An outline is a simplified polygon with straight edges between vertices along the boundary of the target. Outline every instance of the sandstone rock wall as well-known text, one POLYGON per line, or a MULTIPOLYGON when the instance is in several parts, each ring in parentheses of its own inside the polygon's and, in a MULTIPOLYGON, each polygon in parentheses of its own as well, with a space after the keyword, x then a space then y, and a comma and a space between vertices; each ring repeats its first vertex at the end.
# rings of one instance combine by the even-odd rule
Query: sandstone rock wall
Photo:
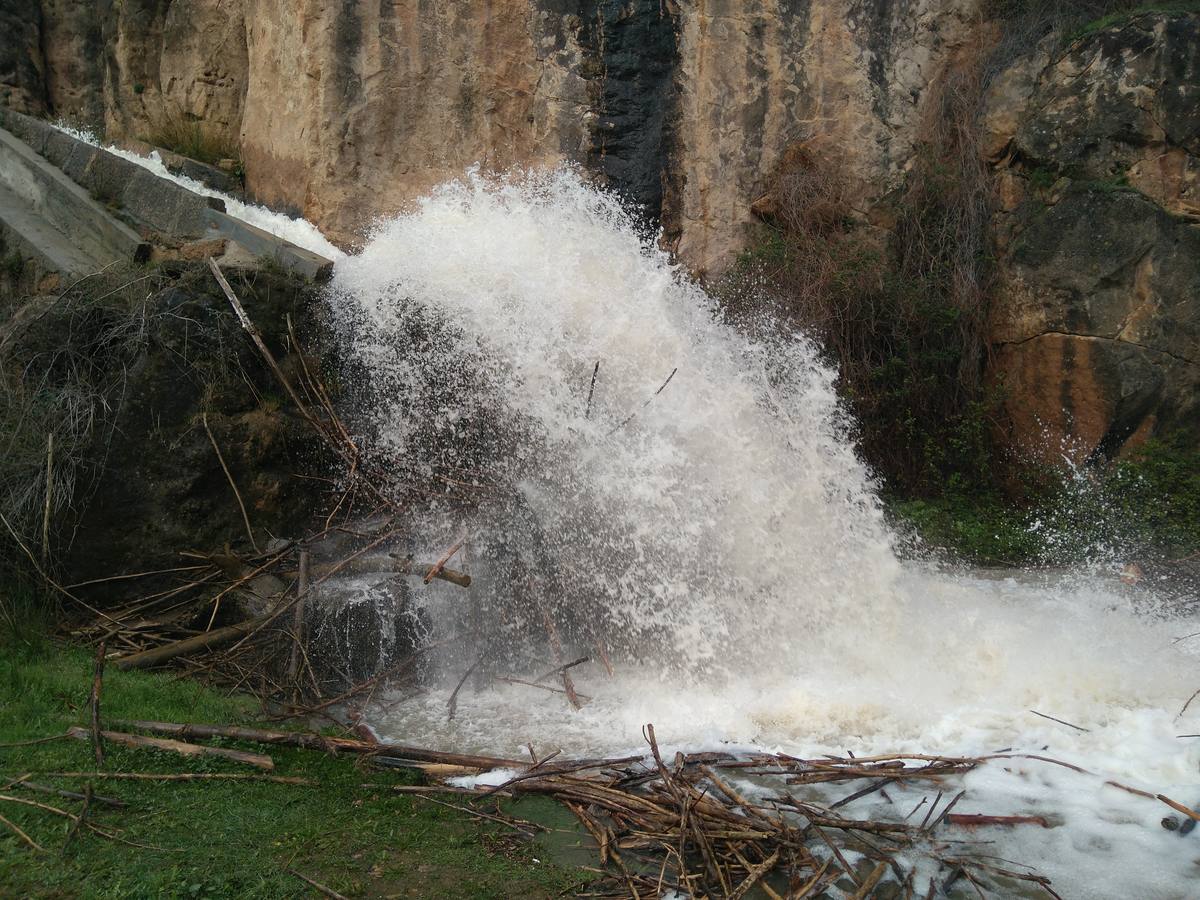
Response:
POLYGON ((575 161, 664 224, 667 240, 686 263, 701 272, 721 268, 744 243, 752 205, 789 145, 822 139, 860 187, 864 203, 887 191, 908 162, 927 86, 946 58, 970 37, 979 0, 556 0, 431 4, 417 0, 319 2, 315 0, 130 0, 81 4, 63 0, 0 0, 0 13, 34 22, 0 72, 21 107, 105 124, 110 138, 149 138, 171 123, 200 123, 211 135, 240 142, 249 192, 266 202, 304 213, 344 243, 352 243, 375 216, 389 214, 475 163, 488 170, 575 161))
POLYGON ((697 270, 719 269, 745 242, 751 202, 763 193, 771 175, 789 147, 802 142, 817 149, 818 161, 835 166, 854 184, 861 212, 894 187, 912 155, 930 86, 949 60, 970 40, 978 23, 977 0, 856 0, 837 2, 782 0, 710 0, 682 6, 679 136, 671 168, 680 182, 674 207, 665 211, 680 257, 697 270))
POLYGON ((313 2, 300 5, 279 0, 250 0, 247 12, 249 73, 242 146, 249 192, 263 200, 302 211, 347 244, 376 216, 389 213, 474 164, 501 171, 516 165, 541 165, 580 155, 584 148, 583 113, 587 108, 586 82, 578 72, 580 54, 565 20, 512 1, 477 5, 404 2, 328 4, 313 2))
MULTIPOLYGON (((0 22, 14 37, 0 53, 0 92, 16 107, 105 123, 111 137, 149 137, 162 122, 190 121, 240 144, 249 195, 310 217, 342 244, 352 245, 376 217, 392 213, 473 164, 491 170, 572 162, 627 196, 663 228, 664 241, 694 272, 719 272, 750 239, 755 212, 777 169, 798 150, 844 176, 859 217, 887 229, 886 199, 901 183, 933 118, 940 81, 951 68, 985 56, 1001 28, 983 18, 984 0, 557 0, 430 3, 423 0, 98 0, 0 0, 0 22)), ((1132 439, 1186 425, 1195 389, 1196 292, 1188 252, 1200 211, 1200 14, 1154 12, 1091 33, 1067 47, 1054 38, 1025 51, 993 79, 982 119, 982 149, 994 167, 999 205, 994 227, 1000 282, 994 298, 995 381, 1006 381, 1015 436, 1024 443, 1069 444, 1082 454, 1117 452, 1132 439)))

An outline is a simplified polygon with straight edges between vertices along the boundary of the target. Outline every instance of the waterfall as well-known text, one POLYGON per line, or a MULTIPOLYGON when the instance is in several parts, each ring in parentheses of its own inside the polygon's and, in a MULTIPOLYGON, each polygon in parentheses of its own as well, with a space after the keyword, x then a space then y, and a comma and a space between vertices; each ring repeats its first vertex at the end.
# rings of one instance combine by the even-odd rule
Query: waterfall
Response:
MULTIPOLYGON (((436 630, 441 620, 469 648, 439 657, 451 685, 485 641, 522 675, 552 667, 537 613, 559 622, 567 656, 607 645, 618 672, 611 679, 595 661, 576 670, 579 689, 592 697, 579 713, 550 693, 493 681, 463 692, 451 723, 439 690, 402 702, 379 723, 413 741, 509 752, 531 740, 542 748, 592 754, 636 747, 645 721, 673 746, 753 745, 797 751, 984 753, 1010 747, 1051 754, 1148 789, 1200 800, 1200 742, 1174 736, 1200 731, 1195 715, 1175 716, 1200 681, 1189 643, 1171 640, 1200 628, 1134 596, 1103 574, 970 573, 897 560, 870 475, 855 453, 832 371, 805 336, 730 326, 712 299, 673 264, 617 201, 567 169, 491 180, 475 173, 436 190, 409 213, 377 225, 359 254, 338 261, 329 295, 330 316, 354 379, 365 438, 409 484, 451 470, 495 487, 496 494, 472 510, 434 493, 413 511, 421 552, 436 555, 463 532, 480 592, 472 609, 452 585, 418 589, 436 630), (1071 722, 1079 731, 1031 714, 1031 708, 1071 722)), ((1114 896, 1176 896, 1197 855, 1156 824, 1168 809, 1064 769, 987 766, 967 779, 980 813, 1044 812, 1067 827, 1005 838, 1062 884, 1092 885, 1111 877, 1114 896)))

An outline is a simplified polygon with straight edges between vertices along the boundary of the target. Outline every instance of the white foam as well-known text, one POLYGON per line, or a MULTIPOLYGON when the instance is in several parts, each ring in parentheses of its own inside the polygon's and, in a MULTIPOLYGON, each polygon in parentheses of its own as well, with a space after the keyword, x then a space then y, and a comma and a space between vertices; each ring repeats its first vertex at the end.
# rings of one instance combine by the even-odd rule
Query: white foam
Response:
MULTIPOLYGON (((944 572, 896 561, 868 478, 846 438, 830 372, 802 337, 753 341, 720 324, 713 302, 646 241, 615 201, 561 170, 492 183, 476 175, 442 187, 411 213, 381 225, 359 255, 338 262, 332 298, 348 349, 385 392, 373 414, 401 466, 417 428, 432 418, 450 434, 483 408, 522 421, 529 443, 512 445, 496 466, 519 487, 541 531, 540 544, 567 573, 556 611, 583 615, 619 655, 619 675, 610 681, 595 663, 574 670, 579 688, 594 698, 578 714, 560 696, 514 684, 460 693, 455 721, 446 722, 445 695, 430 694, 399 704, 379 722, 382 731, 442 747, 518 754, 528 740, 542 753, 561 748, 571 754, 623 753, 640 746, 641 725, 654 722, 661 742, 680 747, 751 746, 795 752, 926 752, 976 755, 1006 748, 1058 757, 1104 776, 1083 775, 1032 760, 995 761, 967 777, 962 812, 1045 814, 1056 827, 987 832, 995 853, 1039 867, 1066 897, 1192 897, 1200 844, 1159 827, 1166 805, 1104 786, 1108 777, 1191 804, 1200 801, 1200 742, 1174 736, 1200 730, 1200 718, 1174 716, 1197 685, 1195 660, 1170 641, 1196 627, 1136 612, 1122 585, 1097 577, 998 577, 944 572), (421 366, 483 369, 490 391, 426 410, 411 392, 421 366), (453 326, 427 358, 397 360, 388 345, 430 311, 453 326), (596 360, 602 365, 591 416, 584 416, 590 376, 596 360), (1081 731, 1032 715, 1033 708, 1090 730, 1081 731)), ((423 597, 440 623, 461 599, 441 588, 423 597)), ((452 683, 473 657, 469 650, 442 660, 452 683)))

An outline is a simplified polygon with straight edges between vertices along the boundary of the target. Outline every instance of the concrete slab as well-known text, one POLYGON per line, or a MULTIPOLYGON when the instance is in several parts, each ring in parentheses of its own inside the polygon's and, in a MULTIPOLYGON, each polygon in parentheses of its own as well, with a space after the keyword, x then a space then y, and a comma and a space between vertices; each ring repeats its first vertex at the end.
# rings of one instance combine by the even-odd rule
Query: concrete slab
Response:
POLYGON ((34 259, 41 272, 58 272, 70 275, 80 275, 100 270, 109 262, 90 256, 25 203, 23 199, 0 184, 0 229, 6 249, 15 252, 24 259, 34 259))
MULTIPOLYGON (((315 280, 327 278, 333 262, 226 214, 223 201, 195 193, 132 162, 66 134, 49 123, 0 107, 0 134, 8 134, 8 142, 25 147, 23 152, 10 147, 7 151, 26 161, 39 160, 45 168, 58 174, 58 187, 50 194, 51 199, 62 195, 62 181, 77 188, 72 203, 81 194, 110 208, 107 218, 115 221, 114 216, 150 235, 157 231, 168 246, 220 238, 235 242, 253 257, 270 259, 285 269, 315 280)), ((75 240, 84 240, 78 231, 56 218, 55 227, 67 230, 75 240)), ((51 210, 47 203, 24 191, 35 208, 51 210)), ((103 255, 104 241, 83 251, 92 256, 103 255)), ((9 185, 16 195, 24 194, 21 184, 9 185)), ((42 173, 35 181, 55 180, 42 173)), ((97 220, 92 214, 83 217, 85 221, 97 220)), ((0 158, 0 170, 5 166, 4 158, 0 158)), ((17 179, 27 184, 31 179, 17 179)))
POLYGON ((6 130, 0 129, 0 186, 3 190, 2 207, 7 228, 21 234, 27 243, 40 247, 45 244, 43 256, 59 270, 72 274, 83 274, 121 260, 145 260, 149 254, 149 246, 138 233, 120 222, 91 197, 88 192, 6 130))
POLYGON ((226 238, 242 247, 254 257, 270 259, 286 270, 315 281, 327 280, 332 271, 333 263, 324 257, 280 239, 276 236, 222 212, 212 211, 209 215, 210 234, 226 238))

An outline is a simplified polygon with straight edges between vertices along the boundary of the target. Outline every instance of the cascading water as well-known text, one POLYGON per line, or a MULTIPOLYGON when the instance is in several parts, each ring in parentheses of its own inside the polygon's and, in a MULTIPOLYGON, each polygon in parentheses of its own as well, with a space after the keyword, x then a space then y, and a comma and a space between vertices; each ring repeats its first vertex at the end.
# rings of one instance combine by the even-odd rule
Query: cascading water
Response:
POLYGON ((218 198, 224 202, 227 213, 253 226, 332 260, 342 258, 345 254, 330 242, 315 225, 305 219, 288 216, 257 204, 246 202, 187 177, 168 171, 157 149, 146 156, 104 142, 89 130, 75 128, 64 121, 54 123, 55 127, 77 139, 105 150, 114 155, 143 167, 157 176, 177 184, 199 195, 218 198))
MULTIPOLYGON (((559 621, 570 651, 607 645, 618 670, 612 679, 595 663, 575 670, 590 703, 573 713, 559 695, 491 681, 459 696, 457 717, 448 722, 442 690, 401 701, 376 724, 407 741, 514 754, 530 740, 541 749, 600 754, 637 748, 646 721, 672 746, 754 745, 791 752, 927 752, 981 754, 1004 748, 1041 752, 1190 804, 1200 800, 1200 743, 1175 736, 1200 730, 1195 716, 1175 717, 1200 679, 1175 637, 1197 630, 1162 607, 1139 608, 1112 578, 950 573, 896 559, 868 476, 852 449, 833 387, 834 376, 802 336, 751 339, 723 323, 715 304, 642 235, 617 201, 566 170, 495 182, 474 175, 439 189, 412 213, 379 225, 360 254, 338 261, 329 308, 362 389, 373 439, 410 481, 447 469, 477 473, 504 487, 500 499, 471 513, 433 497, 417 515, 434 556, 464 528, 470 535, 466 565, 478 577, 473 621, 455 587, 418 588, 435 641, 448 639, 442 673, 452 686, 488 635, 506 666, 551 667, 537 616, 559 621), (1030 714, 1031 708, 1073 723, 1080 731, 1030 714), (538 600, 528 609, 511 599, 522 591, 538 600)), ((1013 830, 996 852, 1040 867, 1066 897, 1183 897, 1191 894, 1200 848, 1158 825, 1166 806, 1104 786, 1103 779, 1044 764, 988 764, 966 778, 971 812, 1045 814, 1057 828, 1013 830)))

